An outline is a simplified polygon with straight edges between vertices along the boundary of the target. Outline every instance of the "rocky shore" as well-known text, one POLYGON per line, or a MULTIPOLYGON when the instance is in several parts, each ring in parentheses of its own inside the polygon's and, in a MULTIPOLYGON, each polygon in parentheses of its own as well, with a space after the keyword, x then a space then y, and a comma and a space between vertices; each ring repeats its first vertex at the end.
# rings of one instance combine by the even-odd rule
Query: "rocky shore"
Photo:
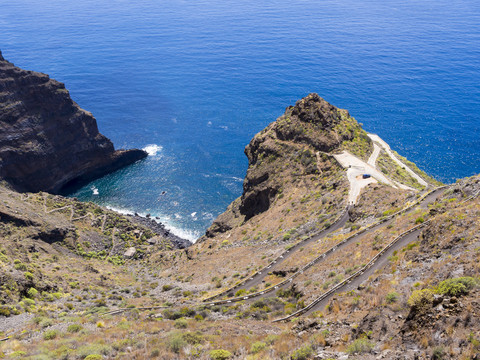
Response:
POLYGON ((194 244, 190 241, 179 237, 170 232, 162 223, 155 220, 149 216, 143 217, 137 214, 132 215, 125 215, 133 222, 142 225, 148 228, 157 234, 169 240, 175 248, 182 249, 189 247, 194 244))

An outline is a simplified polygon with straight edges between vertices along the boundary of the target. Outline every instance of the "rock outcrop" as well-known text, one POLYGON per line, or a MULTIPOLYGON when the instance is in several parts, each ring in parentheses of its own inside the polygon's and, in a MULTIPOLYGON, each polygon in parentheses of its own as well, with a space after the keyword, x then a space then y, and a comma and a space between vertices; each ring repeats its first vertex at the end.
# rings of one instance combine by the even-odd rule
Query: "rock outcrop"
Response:
POLYGON ((92 114, 80 108, 70 97, 64 85, 45 74, 21 69, 4 59, 0 52, 0 179, 5 181, 18 191, 45 191, 57 193, 67 186, 78 186, 144 158, 148 155, 143 150, 115 150, 111 141, 99 133, 96 121, 92 114))
POLYGON ((270 207, 270 203, 277 193, 279 188, 278 184, 273 184, 269 178, 272 174, 272 168, 264 164, 265 160, 272 163, 277 158, 282 157, 283 150, 280 142, 285 144, 292 143, 298 145, 304 144, 309 147, 299 155, 299 160, 305 168, 303 173, 312 174, 318 171, 316 164, 315 151, 329 152, 337 148, 345 141, 350 141, 354 139, 355 135, 354 129, 359 127, 355 120, 351 118, 347 110, 339 109, 327 102, 317 94, 312 93, 286 109, 285 113, 263 131, 256 135, 245 149, 245 153, 249 161, 249 167, 243 186, 244 190, 241 198, 240 211, 247 219, 265 211, 270 207))
MULTIPOLYGON (((305 214, 323 213, 325 209, 313 200, 323 194, 322 203, 328 207, 334 198, 338 198, 336 193, 341 193, 346 185, 340 169, 333 159, 322 153, 345 149, 361 157, 366 157, 372 150, 372 143, 355 119, 350 116, 347 110, 340 109, 332 105, 316 94, 312 93, 296 102, 295 106, 288 106, 285 113, 254 137, 244 150, 250 164, 243 185, 243 194, 229 206, 226 212, 220 215, 206 232, 206 236, 210 238, 238 227, 260 214, 272 213, 269 220, 265 217, 260 220, 262 223, 278 221, 278 216, 283 216, 291 210, 291 201, 287 202, 287 198, 297 199, 301 198, 305 214), (278 211, 272 211, 272 207, 283 208, 278 211)), ((341 202, 336 201, 336 206, 343 207, 341 202)), ((328 212, 334 213, 333 206, 328 212)), ((306 222, 308 216, 304 216, 306 222)))

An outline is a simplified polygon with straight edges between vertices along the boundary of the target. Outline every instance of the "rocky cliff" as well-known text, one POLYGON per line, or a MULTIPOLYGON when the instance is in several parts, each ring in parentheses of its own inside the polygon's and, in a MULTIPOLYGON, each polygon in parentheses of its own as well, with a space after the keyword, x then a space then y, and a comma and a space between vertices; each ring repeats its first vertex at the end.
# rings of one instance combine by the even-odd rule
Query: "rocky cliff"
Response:
POLYGON ((306 231, 313 231, 327 222, 331 222, 346 205, 341 195, 348 190, 348 184, 343 171, 333 158, 324 153, 346 149, 364 159, 372 152, 373 146, 371 141, 354 118, 346 111, 333 106, 313 92, 286 109, 285 113, 254 137, 244 150, 249 161, 249 165, 244 183, 242 196, 231 204, 225 213, 221 214, 207 231, 207 237, 213 237, 233 229, 238 229, 248 222, 253 228, 258 223, 264 226, 271 224, 269 237, 292 228, 304 227, 303 231, 295 231, 295 237, 306 231), (284 219, 283 223, 278 222, 279 218, 284 219))
POLYGON ((64 85, 45 74, 21 69, 4 59, 0 52, 0 179, 4 180, 18 191, 45 191, 57 193, 66 186, 82 184, 132 163, 147 156, 143 150, 115 150, 111 141, 99 133, 96 121, 92 114, 80 108, 70 97, 64 85))

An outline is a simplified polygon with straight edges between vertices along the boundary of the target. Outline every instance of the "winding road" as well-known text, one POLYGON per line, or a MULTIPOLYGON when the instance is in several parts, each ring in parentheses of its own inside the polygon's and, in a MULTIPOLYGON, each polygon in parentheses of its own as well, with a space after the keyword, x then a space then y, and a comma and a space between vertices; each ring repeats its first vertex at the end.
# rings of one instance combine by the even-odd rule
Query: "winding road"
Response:
MULTIPOLYGON (((352 235, 343 240, 304 266, 295 273, 281 282, 269 288, 254 293, 236 297, 232 297, 234 290, 244 289, 248 289, 261 283, 262 279, 267 275, 268 271, 261 272, 258 277, 251 277, 248 281, 229 292, 230 298, 216 301, 210 301, 214 298, 212 297, 203 301, 208 301, 208 306, 218 305, 246 300, 256 299, 271 296, 271 293, 278 289, 290 286, 294 279, 308 269, 328 259, 330 255, 344 248, 354 242, 358 242, 362 238, 367 235, 372 233, 380 228, 385 227, 392 223, 397 215, 404 213, 408 213, 412 211, 418 206, 423 209, 427 209, 429 204, 433 203, 440 195, 444 191, 444 186, 431 191, 418 203, 404 209, 377 223, 373 224, 359 232, 352 235)), ((329 232, 323 234, 325 237, 329 232)), ((339 226, 340 221, 335 225, 339 226)), ((316 236, 321 237, 321 233, 316 236)), ((289 257, 293 254, 289 252, 289 257)))
POLYGON ((242 289, 246 290, 259 285, 269 273, 279 267, 283 262, 294 254, 300 248, 315 242, 323 238, 329 234, 343 227, 349 219, 348 208, 337 221, 329 227, 323 230, 319 233, 304 241, 299 242, 286 251, 267 266, 239 284, 227 290, 225 290, 220 293, 203 300, 203 301, 208 302, 219 297, 226 295, 230 297, 234 296, 234 292, 242 289))
POLYGON ((372 141, 374 141, 374 147, 377 142, 387 153, 399 166, 403 168, 414 178, 423 186, 428 186, 428 183, 405 164, 397 158, 393 152, 391 150, 390 146, 382 139, 377 135, 375 134, 367 134, 372 141))
POLYGON ((347 292, 351 290, 356 290, 365 281, 378 269, 383 268, 389 261, 389 257, 392 256, 395 251, 398 251, 410 243, 416 241, 421 232, 421 228, 419 228, 414 231, 400 238, 397 242, 381 255, 375 263, 358 276, 354 278, 351 282, 347 282, 330 294, 326 296, 303 314, 304 315, 308 315, 318 310, 323 310, 333 296, 340 292, 347 292))

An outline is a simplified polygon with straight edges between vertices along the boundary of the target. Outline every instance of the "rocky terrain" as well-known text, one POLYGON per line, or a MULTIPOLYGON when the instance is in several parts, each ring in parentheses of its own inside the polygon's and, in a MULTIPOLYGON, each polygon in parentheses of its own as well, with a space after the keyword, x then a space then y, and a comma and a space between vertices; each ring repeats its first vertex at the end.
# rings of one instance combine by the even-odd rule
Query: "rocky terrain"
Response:
POLYGON ((290 231, 291 237, 298 237, 291 229, 297 227, 296 233, 306 233, 319 228, 327 222, 333 221, 336 213, 346 207, 346 200, 342 196, 348 189, 348 183, 340 166, 325 153, 346 148, 364 158, 372 149, 372 143, 366 134, 348 112, 334 107, 316 94, 311 94, 293 106, 288 107, 283 115, 254 137, 245 150, 249 165, 243 188, 243 195, 231 204, 225 213, 219 216, 207 231, 206 236, 210 238, 230 236, 235 241, 247 237, 246 241, 256 241, 270 237, 290 231), (243 232, 262 223, 262 233, 269 232, 261 236, 240 236, 243 232), (288 222, 282 224, 277 221, 282 217, 288 222))
POLYGON ((284 114, 253 138, 245 150, 249 164, 242 195, 221 214, 198 242, 186 248, 175 248, 162 227, 152 226, 151 219, 128 218, 95 205, 45 193, 22 194, 0 187, 0 340, 0 358, 23 359, 339 359, 478 359, 480 355, 480 277, 480 177, 475 176, 444 187, 402 157, 403 168, 382 150, 372 159, 376 145, 348 113, 333 106, 314 93, 287 108, 284 114), (363 187, 355 206, 347 206, 351 180, 334 155, 346 152, 377 167, 391 181, 390 185, 377 180, 363 187))
POLYGON ((67 186, 78 186, 148 156, 143 150, 115 150, 111 141, 99 133, 96 121, 92 114, 80 108, 70 97, 64 85, 45 74, 21 69, 4 59, 0 52, 0 178, 19 191, 47 191, 55 194, 67 186))

